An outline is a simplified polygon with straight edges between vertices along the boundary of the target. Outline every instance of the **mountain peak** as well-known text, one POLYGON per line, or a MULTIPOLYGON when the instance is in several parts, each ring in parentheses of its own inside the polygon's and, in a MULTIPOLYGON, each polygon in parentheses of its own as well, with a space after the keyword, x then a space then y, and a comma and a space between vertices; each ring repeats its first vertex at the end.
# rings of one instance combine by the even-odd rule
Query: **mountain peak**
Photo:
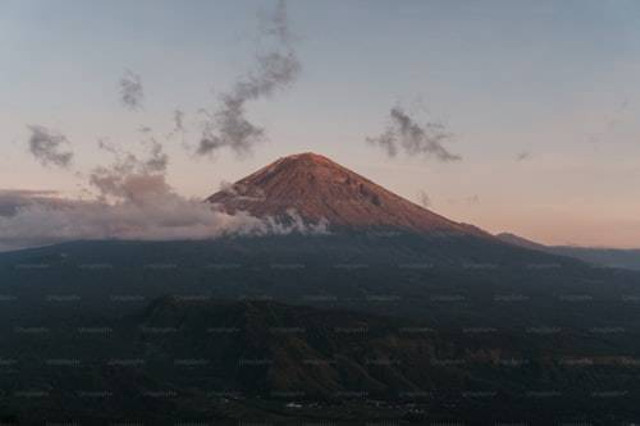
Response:
POLYGON ((311 152, 303 152, 305 153, 294 154, 281 158, 281 160, 294 161, 299 161, 320 162, 332 162, 330 159, 322 155, 311 152))
POLYGON ((472 226, 455 222, 421 207, 393 193, 322 155, 308 152, 283 157, 207 198, 208 202, 216 204, 221 210, 229 212, 246 211, 257 217, 273 217, 277 219, 287 219, 294 210, 307 224, 327 221, 331 229, 394 229, 421 232, 434 232, 471 234, 487 236, 484 232, 472 226))

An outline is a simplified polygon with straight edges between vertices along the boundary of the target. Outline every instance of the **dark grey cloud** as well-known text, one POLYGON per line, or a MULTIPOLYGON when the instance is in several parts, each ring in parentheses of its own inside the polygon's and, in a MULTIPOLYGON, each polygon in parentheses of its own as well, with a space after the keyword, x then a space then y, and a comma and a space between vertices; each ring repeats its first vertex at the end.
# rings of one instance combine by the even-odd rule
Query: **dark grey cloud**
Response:
MULTIPOLYGON (((186 113, 180 109, 175 109, 172 113, 172 128, 166 135, 166 140, 173 140, 177 139, 185 150, 192 153, 195 149, 192 144, 187 141, 187 130, 186 113)), ((203 129, 207 128, 206 124, 209 120, 208 111, 202 109, 198 111, 205 116, 205 125, 203 129)))
POLYGON ((144 98, 144 91, 141 77, 130 70, 126 70, 124 74, 119 81, 119 92, 122 105, 131 110, 136 110, 141 109, 144 98))
POLYGON ((178 109, 175 109, 173 115, 174 128, 172 133, 184 133, 185 131, 185 127, 184 122, 185 114, 182 110, 178 109))
POLYGON ((155 172, 162 172, 166 171, 169 161, 169 156, 165 153, 163 145, 156 140, 156 139, 152 137, 147 142, 149 150, 149 155, 146 161, 146 166, 150 171, 155 172))
POLYGON ((516 155, 516 161, 521 162, 521 161, 525 161, 531 159, 532 156, 530 152, 528 151, 522 151, 516 155))
POLYGON ((419 124, 400 107, 395 107, 390 110, 390 123, 383 133, 377 137, 367 137, 367 143, 384 149, 389 157, 396 157, 401 151, 410 156, 434 157, 440 161, 447 162, 460 160, 461 156, 451 153, 442 145, 454 137, 441 123, 429 122, 423 125, 419 124))
POLYGON ((227 148, 239 155, 247 154, 258 143, 265 139, 265 129, 251 122, 246 115, 246 107, 248 103, 264 98, 269 98, 278 91, 285 89, 296 81, 301 71, 301 65, 293 46, 286 4, 285 0, 280 0, 274 12, 262 20, 262 38, 270 42, 270 48, 256 56, 254 70, 237 80, 232 89, 221 94, 218 108, 212 112, 207 112, 202 134, 197 151, 197 155, 210 155, 223 148, 227 148))
POLYGON ((67 137, 59 132, 51 130, 43 126, 31 125, 27 127, 31 133, 28 143, 28 147, 30 152, 42 165, 47 167, 52 166, 67 168, 71 165, 74 154, 68 147, 69 143, 67 137))

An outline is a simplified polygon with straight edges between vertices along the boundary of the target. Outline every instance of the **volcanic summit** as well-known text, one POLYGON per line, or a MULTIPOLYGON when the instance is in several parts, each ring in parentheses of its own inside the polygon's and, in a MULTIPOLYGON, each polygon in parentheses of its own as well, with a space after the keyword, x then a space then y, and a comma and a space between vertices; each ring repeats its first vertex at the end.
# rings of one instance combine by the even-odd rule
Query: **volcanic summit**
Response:
POLYGON ((294 211, 307 223, 328 222, 330 229, 341 230, 393 229, 424 233, 469 234, 488 236, 485 232, 473 226, 452 221, 405 199, 323 156, 312 153, 302 153, 281 158, 248 176, 210 196, 206 201, 216 204, 219 209, 231 213, 244 210, 257 217, 272 217, 276 219, 286 219, 294 211))

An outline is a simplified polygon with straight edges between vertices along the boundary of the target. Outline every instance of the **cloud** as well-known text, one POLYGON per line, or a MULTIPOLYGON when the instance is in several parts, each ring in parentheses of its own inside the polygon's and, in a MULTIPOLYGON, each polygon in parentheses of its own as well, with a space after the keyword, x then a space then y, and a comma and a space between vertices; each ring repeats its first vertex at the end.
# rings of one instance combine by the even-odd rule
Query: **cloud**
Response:
MULTIPOLYGON (((107 240, 111 239, 160 241, 169 240, 191 240, 212 239, 227 235, 280 235, 292 233, 316 234, 327 232, 328 224, 324 221, 312 224, 306 223, 295 210, 288 211, 286 218, 259 218, 241 211, 230 214, 218 209, 215 205, 196 199, 186 198, 176 193, 166 180, 166 158, 160 144, 152 138, 146 142, 147 151, 145 156, 135 155, 103 140, 99 141, 99 147, 114 158, 111 164, 94 168, 88 175, 89 184, 96 192, 93 200, 76 200, 60 198, 58 193, 51 191, 0 190, 0 211, 7 213, 0 216, 0 250, 10 250, 76 240, 107 240)), ((241 186, 228 184, 223 186, 237 197, 259 197, 241 186)))
POLYGON ((61 198, 60 200, 58 191, 50 190, 34 190, 12 189, 0 189, 0 216, 11 216, 16 214, 18 210, 30 205, 37 204, 59 205, 65 202, 61 198))
MULTIPOLYGON (((94 200, 70 200, 59 198, 56 192, 9 190, 0 191, 0 211, 5 211, 5 215, 0 217, 0 251, 77 240, 96 240, 115 239, 138 240, 187 240, 210 239, 226 235, 256 235, 300 233, 314 234, 327 232, 327 224, 323 222, 312 224, 305 223, 295 211, 289 211, 286 219, 258 218, 242 211, 231 214, 218 210, 214 205, 199 200, 186 198, 176 193, 166 180, 166 172, 168 159, 161 144, 151 137, 142 144, 147 148, 145 155, 136 155, 103 140, 98 143, 99 148, 113 157, 111 164, 95 167, 88 175, 89 184, 96 191, 94 200)), ((253 196, 239 185, 227 185, 228 190, 240 197, 253 196)))
POLYGON ((475 195, 466 197, 460 199, 448 198, 447 201, 449 204, 454 205, 461 203, 465 204, 469 206, 480 205, 481 201, 480 197, 476 194, 475 195))
POLYGON ((262 20, 262 38, 272 42, 271 48, 255 57, 254 70, 237 80, 232 89, 222 94, 218 108, 213 113, 207 112, 197 152, 198 155, 210 155, 223 148, 227 148, 242 156, 252 150, 253 146, 265 139, 265 129, 251 122, 246 115, 247 103, 270 97, 280 90, 285 89, 296 81, 301 71, 301 65, 292 43, 293 39, 290 29, 285 0, 280 0, 274 12, 262 20))
POLYGON ((184 133, 185 131, 184 120, 185 114, 182 110, 178 109, 175 109, 173 115, 174 129, 172 133, 184 133))
POLYGON ((229 215, 211 210, 210 206, 198 202, 186 200, 176 195, 154 194, 158 196, 144 198, 144 202, 125 201, 114 204, 95 202, 84 205, 64 208, 53 208, 49 206, 36 204, 23 208, 13 217, 0 217, 0 240, 4 245, 23 246, 41 245, 73 240, 104 239, 158 240, 214 238, 230 232, 244 234, 265 231, 263 221, 241 214, 229 215))
POLYGON ((225 193, 232 197, 236 200, 257 201, 258 202, 266 200, 266 195, 261 188, 257 188, 251 187, 238 183, 233 184, 225 181, 220 183, 220 191, 225 193))
POLYGON ((452 139, 453 135, 440 123, 429 122, 421 126, 400 107, 395 107, 390 110, 390 124, 380 136, 366 139, 369 144, 383 148, 389 157, 396 157, 401 150, 407 155, 414 156, 433 157, 444 162, 456 161, 461 159, 460 155, 451 154, 442 144, 452 139))
POLYGON ((22 206, 11 217, 0 216, 0 249, 6 250, 34 246, 39 246, 67 241, 88 240, 107 240, 112 239, 162 241, 169 240, 196 240, 217 238, 226 235, 256 235, 302 233, 326 233, 326 223, 307 224, 293 211, 289 213, 290 220, 285 223, 269 218, 261 219, 240 211, 232 215, 216 210, 208 203, 182 197, 175 193, 159 177, 129 176, 122 184, 127 188, 121 199, 113 203, 102 201, 71 201, 58 205, 37 202, 22 206))
POLYGON ((422 190, 418 192, 418 198, 420 203, 424 208, 428 208, 431 207, 432 203, 430 198, 426 192, 422 190))
MULTIPOLYGON (((142 137, 140 143, 144 153, 124 149, 100 139, 97 146, 113 160, 75 176, 86 178, 94 198, 90 200, 67 199, 54 192, 11 190, 0 191, 0 249, 4 250, 76 240, 128 239, 133 240, 181 240, 214 238, 224 235, 253 235, 327 232, 327 223, 323 221, 316 224, 305 223, 296 211, 290 211, 284 219, 258 218, 244 212, 229 214, 219 210, 212 204, 179 196, 167 182, 166 175, 170 159, 151 128, 142 126, 138 129, 142 137)), ((293 46, 285 0, 281 0, 274 11, 261 21, 261 42, 268 48, 261 48, 255 58, 253 70, 237 79, 229 90, 221 94, 218 107, 211 112, 205 110, 205 119, 196 154, 209 156, 224 147, 240 155, 250 152, 254 145, 265 139, 265 130, 247 119, 246 110, 250 102, 269 98, 296 82, 302 67, 293 46)), ((28 126, 32 133, 29 142, 30 151, 43 166, 69 167, 75 154, 65 146, 69 143, 65 136, 41 126, 28 126)), ((128 69, 118 82, 121 105, 131 110, 141 109, 144 99, 144 90, 141 77, 128 69)), ((174 128, 167 137, 180 133, 185 134, 184 112, 175 109, 173 116, 174 128)), ((227 190, 237 197, 260 199, 264 194, 252 193, 237 185, 227 185, 227 190)))
POLYGON ((526 151, 525 151, 518 153, 516 156, 516 161, 520 162, 523 161, 530 160, 532 156, 530 152, 526 151))
MULTIPOLYGON (((327 224, 323 222, 312 224, 305 223, 295 211, 290 211, 284 220, 271 218, 258 218, 242 211, 229 214, 202 200, 185 198, 176 193, 166 180, 167 158, 160 143, 151 137, 142 144, 147 148, 145 155, 136 155, 103 140, 98 143, 99 148, 113 157, 111 164, 95 167, 88 175, 89 184, 96 191, 94 200, 72 200, 60 198, 55 191, 0 190, 0 211, 7 213, 0 217, 0 251, 77 240, 95 240, 116 239, 139 240, 186 240, 211 239, 226 235, 256 235, 300 233, 314 234, 327 232, 327 224)), ((239 185, 224 185, 238 197, 256 196, 239 185)))
POLYGON ((467 197, 465 200, 467 204, 472 205, 476 205, 480 204, 480 198, 477 194, 470 197, 467 197))
POLYGON ((146 158, 141 158, 130 152, 124 151, 117 147, 104 141, 99 141, 99 148, 112 155, 114 159, 110 165, 96 167, 88 174, 89 184, 98 191, 97 195, 99 200, 135 201, 141 197, 145 197, 149 194, 165 194, 170 192, 170 188, 165 179, 169 157, 164 151, 163 145, 152 137, 142 143, 146 146, 148 152, 146 158))
POLYGON ((51 130, 45 127, 36 125, 29 125, 28 128, 31 133, 28 143, 30 152, 44 167, 54 166, 68 169, 72 162, 74 153, 66 148, 69 144, 67 137, 59 132, 51 130))
POLYGON ((126 70, 124 74, 119 81, 119 86, 120 100, 123 106, 131 110, 137 110, 141 108, 144 97, 144 91, 141 77, 129 70, 126 70))
POLYGON ((155 138, 150 138, 147 142, 149 147, 150 155, 146 162, 146 166, 149 170, 158 172, 166 170, 169 162, 169 157, 164 151, 163 145, 158 142, 155 138))
POLYGON ((596 144, 612 137, 616 132, 622 123, 623 124, 628 117, 628 112, 630 101, 627 99, 623 99, 613 111, 605 119, 604 126, 600 132, 589 135, 588 139, 590 143, 596 144))

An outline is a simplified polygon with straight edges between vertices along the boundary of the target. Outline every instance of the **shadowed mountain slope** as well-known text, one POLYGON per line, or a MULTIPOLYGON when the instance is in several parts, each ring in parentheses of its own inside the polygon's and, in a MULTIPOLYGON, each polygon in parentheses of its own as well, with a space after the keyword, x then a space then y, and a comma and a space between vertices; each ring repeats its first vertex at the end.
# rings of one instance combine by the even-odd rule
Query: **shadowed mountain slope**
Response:
POLYGON ((553 254, 575 258, 591 264, 616 268, 622 268, 640 270, 640 249, 623 249, 588 247, 562 246, 549 246, 538 243, 510 233, 502 233, 495 236, 502 241, 520 247, 541 251, 553 254))

